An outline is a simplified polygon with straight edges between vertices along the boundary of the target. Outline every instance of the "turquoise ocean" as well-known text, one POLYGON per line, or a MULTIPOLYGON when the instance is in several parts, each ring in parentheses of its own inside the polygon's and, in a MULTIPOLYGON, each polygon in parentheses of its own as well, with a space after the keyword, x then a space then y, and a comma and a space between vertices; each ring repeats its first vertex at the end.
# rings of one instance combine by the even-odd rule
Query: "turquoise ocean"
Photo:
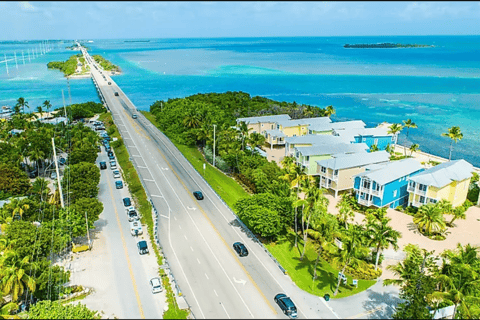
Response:
MULTIPOLYGON (((407 141, 405 129, 400 135, 399 142, 407 144, 418 143, 422 151, 448 158, 450 139, 440 136, 452 126, 459 126, 465 137, 454 145, 452 159, 465 159, 480 168, 480 36, 383 36, 379 37, 305 37, 281 38, 142 39, 81 40, 91 49, 90 54, 99 54, 121 67, 123 73, 113 78, 139 109, 147 111, 154 101, 188 96, 197 93, 241 91, 281 101, 303 103, 322 107, 333 105, 336 110, 333 121, 361 119, 370 127, 382 122, 400 123, 410 117, 419 127, 411 130, 407 141), (435 45, 431 48, 365 49, 345 49, 344 44, 381 42, 408 43, 435 45)), ((49 61, 67 60, 70 55, 79 52, 64 49, 72 44, 72 40, 50 41, 52 51, 32 59, 31 50, 40 46, 36 41, 0 41, 0 60, 11 60, 0 64, 0 105, 13 106, 20 96, 28 101, 32 111, 46 100, 50 100, 54 107, 62 106, 62 88, 67 104, 99 100, 91 79, 70 79, 70 96, 66 80, 60 71, 46 69, 49 61)))

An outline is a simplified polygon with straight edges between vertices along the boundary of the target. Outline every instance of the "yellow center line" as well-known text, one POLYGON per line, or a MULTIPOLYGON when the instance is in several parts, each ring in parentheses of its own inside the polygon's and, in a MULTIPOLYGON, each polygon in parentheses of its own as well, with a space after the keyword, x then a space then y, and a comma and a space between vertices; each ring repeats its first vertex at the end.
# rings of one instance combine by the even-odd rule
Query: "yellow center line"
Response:
MULTIPOLYGON (((267 304, 276 315, 278 313, 268 300, 261 289, 258 286, 249 273, 240 261, 239 259, 230 246, 226 242, 224 238, 222 237, 217 229, 201 207, 202 206, 198 206, 200 210, 211 226, 215 231, 224 244, 227 248, 230 253, 244 271, 254 286, 259 292, 264 299, 267 304)), ((193 200, 198 204, 198 201, 194 198, 192 194, 185 185, 183 181, 182 181, 159 148, 157 147, 158 151, 161 155, 184 188, 193 200)))
POLYGON ((150 140, 150 138, 144 130, 134 121, 130 118, 125 109, 123 110, 126 115, 128 120, 132 125, 133 129, 137 132, 137 134, 144 136, 146 139, 150 140), (137 129, 138 127, 138 131, 137 129))
POLYGON ((115 204, 110 178, 106 178, 108 179, 108 184, 110 192, 113 202, 113 206, 116 216, 117 222, 119 227, 120 235, 122 240, 122 244, 124 249, 127 262, 131 279, 132 281, 133 287, 136 297, 137 302, 139 309, 140 315, 142 319, 146 319, 145 318, 142 306, 137 288, 135 279, 133 271, 130 260, 128 255, 128 251, 126 246, 126 242, 124 238, 118 213, 117 208, 115 204))
POLYGON ((364 312, 347 318, 345 319, 354 319, 374 313, 383 308, 384 307, 380 306, 375 308, 364 312))

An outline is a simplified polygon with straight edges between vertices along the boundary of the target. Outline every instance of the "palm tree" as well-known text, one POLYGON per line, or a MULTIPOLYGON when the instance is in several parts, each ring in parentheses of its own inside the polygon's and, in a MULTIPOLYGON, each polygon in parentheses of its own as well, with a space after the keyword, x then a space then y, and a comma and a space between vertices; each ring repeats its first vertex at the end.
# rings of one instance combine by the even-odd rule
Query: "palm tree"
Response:
POLYGON ((452 220, 448 223, 448 226, 453 227, 453 222, 457 219, 466 219, 466 216, 465 209, 463 206, 459 206, 455 208, 454 208, 452 212, 451 212, 453 216, 452 220))
POLYGON ((22 112, 25 113, 25 107, 29 108, 28 103, 23 97, 19 97, 21 98, 17 99, 17 103, 15 107, 18 107, 18 111, 21 107, 22 108, 22 112))
POLYGON ((388 224, 391 219, 385 217, 380 220, 375 219, 366 225, 366 233, 368 237, 369 241, 369 245, 375 246, 376 252, 375 270, 377 270, 379 257, 382 250, 387 249, 391 244, 395 250, 398 250, 398 246, 397 244, 398 240, 401 236, 401 233, 395 230, 390 226, 388 224))
POLYGON ((371 152, 375 152, 380 150, 377 145, 378 144, 375 144, 371 145, 371 146, 369 151, 371 152))
POLYGON ((395 154, 395 147, 397 143, 398 138, 398 134, 400 133, 403 128, 403 126, 399 124, 395 123, 390 126, 389 125, 389 130, 386 132, 389 134, 393 134, 394 136, 394 140, 393 151, 395 154))
POLYGON ((37 112, 40 113, 40 118, 43 118, 43 110, 41 106, 38 106, 37 108, 37 112))
POLYGON ((185 127, 190 128, 197 128, 201 125, 200 116, 195 110, 190 110, 185 116, 183 120, 183 123, 185 127))
POLYGON ((329 117, 334 114, 336 113, 336 112, 332 105, 330 105, 325 108, 325 116, 329 117))
POLYGON ((254 152, 254 150, 257 146, 261 146, 264 144, 265 140, 265 136, 261 135, 263 134, 255 133, 251 133, 253 134, 250 134, 249 138, 247 141, 248 145, 249 143, 252 150, 252 156, 254 152))
POLYGON ((14 311, 18 309, 18 304, 13 302, 10 302, 0 306, 0 319, 20 319, 20 317, 16 315, 11 315, 12 311, 14 311))
MULTIPOLYGON (((344 274, 346 267, 351 264, 355 266, 366 263, 364 261, 358 258, 359 257, 368 253, 368 248, 364 247, 362 244, 361 234, 363 233, 363 229, 361 225, 355 224, 348 231, 347 237, 342 238, 342 248, 334 259, 334 262, 341 264, 344 264, 341 273, 344 274)), ((342 279, 339 276, 338 279, 337 286, 334 293, 334 297, 338 294, 338 290, 342 279)))
POLYGON ((453 127, 449 128, 447 133, 443 133, 440 135, 447 137, 449 137, 451 140, 450 151, 449 157, 449 161, 451 160, 451 156, 453 148, 453 143, 455 140, 455 144, 456 143, 463 138, 463 134, 461 132, 460 128, 457 126, 451 126, 453 127))
POLYGON ((412 156, 414 152, 419 151, 419 144, 412 144, 409 149, 411 151, 410 156, 412 156))
POLYGON ((20 258, 17 252, 12 250, 4 252, 0 259, 0 289, 4 295, 12 295, 12 302, 16 302, 23 294, 26 288, 30 289, 31 293, 35 291, 35 280, 27 274, 30 269, 35 267, 35 264, 29 262, 29 255, 20 260, 20 258))
POLYGON ((43 103, 43 105, 47 113, 49 112, 49 110, 52 106, 49 100, 45 100, 43 103))
POLYGON ((446 227, 446 225, 443 214, 440 208, 436 204, 429 203, 420 207, 416 215, 414 216, 413 221, 420 228, 428 235, 435 233, 441 233, 446 227))
POLYGON ((240 122, 238 127, 239 129, 239 133, 241 137, 242 143, 242 152, 244 149, 244 143, 246 138, 248 137, 249 133, 250 130, 254 130, 252 128, 248 128, 248 126, 245 121, 244 123, 243 121, 241 122, 240 122))
MULTIPOLYGON (((407 129, 406 140, 408 137, 410 127, 411 128, 417 128, 417 125, 410 119, 405 120, 407 121, 403 120, 404 125, 407 129)), ((404 155, 406 155, 406 148, 404 145, 404 155)))
POLYGON ((336 208, 340 209, 339 210, 339 215, 338 213, 337 218, 340 222, 345 224, 345 229, 348 230, 348 221, 353 219, 355 215, 355 214, 351 207, 347 197, 345 193, 342 197, 341 201, 337 204, 336 208))

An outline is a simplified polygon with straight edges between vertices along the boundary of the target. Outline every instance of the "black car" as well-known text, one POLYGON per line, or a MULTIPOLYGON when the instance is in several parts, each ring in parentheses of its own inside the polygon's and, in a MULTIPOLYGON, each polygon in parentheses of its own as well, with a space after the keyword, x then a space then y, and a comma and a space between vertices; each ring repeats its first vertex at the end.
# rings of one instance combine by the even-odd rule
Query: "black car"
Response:
POLYGON ((291 299, 289 297, 284 294, 280 293, 281 294, 277 294, 274 298, 274 301, 277 303, 284 313, 284 314, 288 316, 289 318, 294 319, 297 317, 297 309, 295 305, 291 299))
POLYGON ((100 169, 102 170, 107 168, 106 162, 100 162, 100 169))
POLYGON ((114 94, 115 96, 119 96, 118 92, 115 92, 114 94))
POLYGON ((66 161, 66 159, 62 157, 59 159, 60 166, 61 165, 65 165, 66 161))
POLYGON ((111 151, 111 148, 108 144, 107 146, 106 144, 105 149, 107 152, 111 151))
POLYGON ((117 189, 122 189, 123 187, 123 182, 119 180, 115 181, 116 190, 117 189))
POLYGON ((125 207, 127 207, 131 206, 131 202, 130 198, 123 198, 123 203, 125 207))
POLYGON ((239 242, 235 242, 233 245, 234 250, 238 253, 240 257, 243 257, 248 255, 248 251, 244 244, 239 242))
POLYGON ((204 198, 202 192, 198 191, 194 191, 196 192, 193 192, 193 194, 197 200, 203 200, 204 198))
POLYGON ((147 242, 144 240, 142 240, 138 242, 137 245, 140 256, 141 255, 149 253, 148 246, 147 247, 147 242))
POLYGON ((114 153, 110 151, 109 153, 108 151, 108 156, 110 160, 114 160, 115 158, 114 154, 112 154, 114 153))

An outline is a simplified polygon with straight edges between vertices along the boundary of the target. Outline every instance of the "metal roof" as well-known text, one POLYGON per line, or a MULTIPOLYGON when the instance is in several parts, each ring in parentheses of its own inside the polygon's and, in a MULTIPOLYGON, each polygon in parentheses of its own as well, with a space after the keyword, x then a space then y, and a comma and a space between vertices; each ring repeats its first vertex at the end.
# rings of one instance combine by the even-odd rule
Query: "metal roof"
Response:
POLYGON ((317 161, 318 165, 334 170, 364 166, 366 165, 384 162, 388 162, 390 157, 389 153, 383 150, 381 151, 366 153, 345 154, 339 155, 333 155, 334 158, 317 161))
POLYGON ((308 125, 309 127, 313 125, 327 125, 331 123, 331 119, 328 117, 318 117, 314 118, 306 118, 291 120, 284 120, 278 121, 278 124, 284 127, 291 127, 301 125, 308 125))
POLYGON ((272 130, 266 130, 264 131, 272 136, 279 137, 283 137, 287 136, 281 131, 276 129, 272 130))
POLYGON ((331 144, 340 142, 344 142, 344 141, 341 137, 330 135, 324 134, 326 135, 318 135, 312 134, 314 135, 308 135, 291 137, 287 137, 285 140, 287 143, 292 144, 331 144))
POLYGON ((335 143, 333 144, 316 145, 309 147, 301 147, 294 149, 304 156, 321 155, 326 155, 346 153, 354 153, 365 152, 370 148, 364 143, 348 144, 350 143, 335 143))
POLYGON ((236 119, 237 123, 244 122, 248 123, 247 124, 251 123, 270 122, 274 122, 283 121, 291 119, 289 115, 287 114, 281 114, 279 115, 274 115, 260 116, 254 117, 240 118, 236 119))
POLYGON ((411 181, 429 186, 433 186, 439 188, 443 187, 449 184, 453 181, 461 181, 467 179, 471 177, 474 170, 472 165, 466 161, 462 159, 463 160, 458 160, 447 162, 442 163, 431 168, 427 169, 414 177, 410 178, 411 181))
POLYGON ((422 165, 418 161, 411 158, 404 159, 380 164, 373 164, 366 167, 366 171, 362 173, 355 175, 354 177, 360 176, 361 177, 365 176, 371 180, 376 182, 381 185, 385 185, 385 184, 416 172, 423 169, 422 165))

